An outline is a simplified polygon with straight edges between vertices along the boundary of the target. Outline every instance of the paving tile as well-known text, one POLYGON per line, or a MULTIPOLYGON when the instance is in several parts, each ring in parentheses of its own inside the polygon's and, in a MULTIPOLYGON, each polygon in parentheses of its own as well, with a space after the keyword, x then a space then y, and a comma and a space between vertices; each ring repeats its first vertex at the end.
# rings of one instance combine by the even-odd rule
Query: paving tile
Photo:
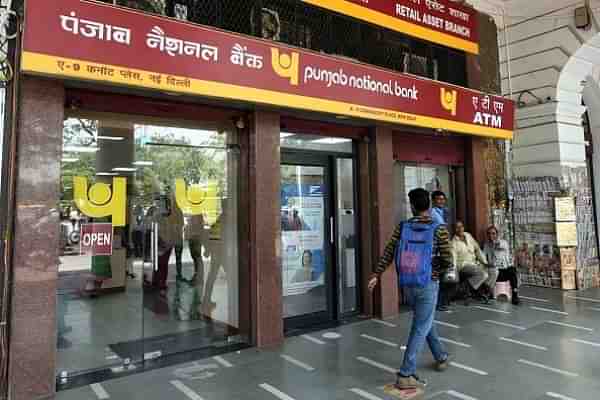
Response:
MULTIPOLYGON (((440 335, 453 342, 444 342, 457 364, 443 373, 432 371, 432 355, 425 348, 419 359, 419 373, 429 381, 426 398, 442 400, 455 399, 502 400, 506 399, 533 400, 552 399, 546 393, 554 393, 579 400, 596 400, 600 395, 600 319, 600 312, 589 310, 597 304, 569 298, 575 294, 539 288, 523 288, 523 295, 549 300, 545 302, 526 301, 519 307, 500 303, 487 306, 493 310, 455 305, 453 313, 437 314, 436 320, 460 327, 437 325, 440 335), (531 306, 566 311, 569 315, 555 314, 530 308, 531 306), (589 331, 566 326, 547 324, 548 320, 594 329, 589 331), (509 312, 500 314, 493 309, 509 312)), ((259 385, 266 383, 296 400, 312 399, 362 399, 348 389, 358 388, 386 400, 382 387, 395 379, 391 370, 400 366, 410 323, 410 313, 405 313, 389 320, 384 324, 368 320, 342 326, 332 330, 310 333, 311 340, 301 336, 289 338, 280 346, 266 350, 249 349, 221 356, 233 366, 229 368, 211 358, 101 383, 112 399, 155 400, 166 398, 187 399, 170 381, 178 380, 204 400, 221 399, 278 399, 259 385), (322 334, 334 332, 340 336, 336 339, 328 339, 322 334)), ((57 393, 57 400, 97 400, 96 396, 89 386, 57 393)), ((582 292, 576 295, 600 300, 600 290, 582 292)))

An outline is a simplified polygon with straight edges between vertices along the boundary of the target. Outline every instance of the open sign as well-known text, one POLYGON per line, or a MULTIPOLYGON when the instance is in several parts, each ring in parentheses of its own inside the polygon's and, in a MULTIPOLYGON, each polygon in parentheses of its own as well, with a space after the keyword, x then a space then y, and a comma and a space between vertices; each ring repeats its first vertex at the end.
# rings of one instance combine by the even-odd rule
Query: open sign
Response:
POLYGON ((80 253, 94 256, 103 255, 112 255, 113 231, 113 226, 109 223, 93 223, 89 224, 82 224, 80 231, 80 253))

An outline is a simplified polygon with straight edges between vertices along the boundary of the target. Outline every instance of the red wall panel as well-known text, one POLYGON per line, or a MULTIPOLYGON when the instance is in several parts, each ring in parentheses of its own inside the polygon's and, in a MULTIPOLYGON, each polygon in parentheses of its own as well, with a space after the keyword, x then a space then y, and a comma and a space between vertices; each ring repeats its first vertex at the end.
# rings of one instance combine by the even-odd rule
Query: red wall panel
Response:
POLYGON ((464 165, 465 159, 465 141, 463 137, 455 136, 439 136, 431 135, 406 133, 394 131, 393 136, 393 143, 394 159, 399 161, 443 165, 451 165, 460 166, 464 165))

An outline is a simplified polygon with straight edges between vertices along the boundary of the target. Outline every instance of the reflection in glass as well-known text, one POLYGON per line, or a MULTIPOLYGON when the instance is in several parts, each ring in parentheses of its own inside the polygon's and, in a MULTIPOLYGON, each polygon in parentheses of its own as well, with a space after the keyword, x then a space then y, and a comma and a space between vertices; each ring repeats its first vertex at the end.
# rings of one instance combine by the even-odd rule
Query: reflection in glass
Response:
POLYGON ((182 128, 176 123, 148 122, 138 117, 110 115, 95 119, 70 118, 64 121, 61 187, 61 233, 58 299, 58 372, 76 373, 105 367, 118 366, 165 355, 200 348, 239 334, 238 231, 238 169, 237 136, 233 127, 208 125, 182 128), (126 178, 125 226, 116 226, 114 217, 93 218, 83 211, 74 197, 74 177, 84 178, 92 189, 100 183, 112 189, 116 179, 126 178), (83 225, 100 223, 113 223, 112 250, 111 255, 82 254, 79 234, 83 225))
POLYGON ((319 312, 327 310, 327 297, 325 283, 326 254, 325 243, 326 232, 325 223, 325 207, 327 194, 325 184, 325 168, 313 166, 281 165, 281 237, 284 317, 291 317, 319 312))
POLYGON ((339 280, 338 285, 340 293, 340 309, 342 313, 354 312, 358 309, 357 266, 358 268, 357 253, 357 240, 355 208, 355 200, 353 159, 336 159, 336 171, 337 207, 338 217, 337 221, 338 245, 337 247, 338 253, 337 257, 340 268, 339 280))
POLYGON ((455 220, 455 202, 454 191, 451 180, 450 167, 442 165, 416 165, 397 163, 394 166, 394 187, 395 223, 405 220, 412 217, 412 213, 408 197, 408 193, 412 190, 418 188, 424 188, 430 192, 438 190, 443 191, 447 197, 448 219, 447 223, 451 226, 455 220))

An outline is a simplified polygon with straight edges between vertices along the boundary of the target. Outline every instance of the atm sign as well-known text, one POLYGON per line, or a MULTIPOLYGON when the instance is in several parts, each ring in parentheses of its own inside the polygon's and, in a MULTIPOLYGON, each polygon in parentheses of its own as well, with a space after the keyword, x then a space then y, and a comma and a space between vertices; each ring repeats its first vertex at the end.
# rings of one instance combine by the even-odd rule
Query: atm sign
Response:
POLYGON ((106 255, 112 255, 113 227, 111 223, 93 223, 89 224, 82 224, 80 231, 80 253, 83 254, 95 256, 106 255))

